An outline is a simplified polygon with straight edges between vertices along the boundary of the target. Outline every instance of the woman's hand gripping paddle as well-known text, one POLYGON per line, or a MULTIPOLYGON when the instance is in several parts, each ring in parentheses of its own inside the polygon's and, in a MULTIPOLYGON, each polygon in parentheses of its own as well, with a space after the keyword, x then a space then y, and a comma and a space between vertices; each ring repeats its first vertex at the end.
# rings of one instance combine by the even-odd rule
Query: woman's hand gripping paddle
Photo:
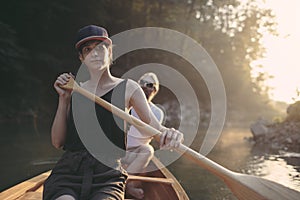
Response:
MULTIPOLYGON (((238 199, 245 200, 300 200, 300 192, 293 190, 275 182, 267 180, 263 178, 250 175, 242 174, 235 172, 229 170, 191 149, 183 144, 181 144, 176 150, 181 153, 186 157, 194 161, 195 163, 209 171, 224 181, 226 185, 230 188, 232 192, 238 199)), ((69 82, 65 85, 62 85, 61 88, 72 90, 81 94, 100 105, 114 114, 131 124, 135 126, 152 136, 155 135, 155 139, 159 141, 160 132, 149 125, 138 119, 132 116, 88 91, 82 88, 75 82, 73 78, 70 78, 69 82)))

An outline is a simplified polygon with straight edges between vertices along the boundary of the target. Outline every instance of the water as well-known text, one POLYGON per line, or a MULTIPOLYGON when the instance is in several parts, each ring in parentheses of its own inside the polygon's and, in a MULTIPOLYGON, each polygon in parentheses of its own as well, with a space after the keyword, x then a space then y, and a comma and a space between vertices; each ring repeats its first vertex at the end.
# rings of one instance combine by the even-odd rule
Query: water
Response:
POLYGON ((49 124, 41 124, 40 127, 34 126, 32 121, 28 120, 28 121, 21 123, 10 123, 0 124, 1 135, 0 140, 1 151, 0 152, 1 161, 0 170, 0 191, 38 174, 47 170, 54 166, 55 163, 60 156, 62 152, 57 150, 53 148, 50 142, 50 131, 49 124))
MULTIPOLYGON (((50 142, 50 123, 35 125, 29 120, 25 123, 10 123, 0 124, 1 131, 0 144, 1 148, 0 155, 2 159, 0 167, 0 191, 1 191, 15 184, 52 168, 62 152, 53 148, 50 142)), ((300 154, 288 152, 280 152, 279 154, 265 153, 261 147, 255 147, 244 138, 252 136, 247 129, 225 129, 220 139, 212 151, 207 157, 212 160, 229 169, 241 173, 252 174, 270 179, 300 191, 300 154)), ((209 200, 232 200, 236 199, 224 183, 214 176, 189 160, 185 158, 181 158, 168 167, 181 183, 191 199, 196 200, 202 199, 209 200)), ((198 144, 191 147, 197 150, 201 148, 198 144)))
MULTIPOLYGON (((247 140, 251 135, 248 129, 225 129, 222 133, 221 137, 212 151, 207 157, 221 165, 233 171, 241 173, 254 175, 268 179, 294 189, 300 191, 300 154, 287 152, 280 152, 279 154, 263 153, 267 150, 255 146, 247 140)), ((178 179, 188 194, 191 199, 200 200, 198 199, 213 200, 234 200, 236 199, 224 183, 213 175, 192 162, 184 158, 181 158, 169 167, 172 172, 178 179)), ((192 147, 196 150, 201 148, 197 147, 192 147)))

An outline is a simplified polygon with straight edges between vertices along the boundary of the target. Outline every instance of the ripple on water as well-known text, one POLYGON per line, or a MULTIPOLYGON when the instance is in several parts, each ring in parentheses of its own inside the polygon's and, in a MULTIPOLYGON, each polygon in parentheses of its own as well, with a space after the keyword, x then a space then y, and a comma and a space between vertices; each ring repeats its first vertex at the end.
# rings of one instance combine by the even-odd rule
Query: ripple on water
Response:
POLYGON ((279 155, 269 155, 257 156, 253 156, 253 159, 249 161, 248 168, 245 173, 254 175, 262 177, 282 184, 293 189, 300 191, 300 177, 299 173, 300 155, 299 153, 281 152, 279 155))

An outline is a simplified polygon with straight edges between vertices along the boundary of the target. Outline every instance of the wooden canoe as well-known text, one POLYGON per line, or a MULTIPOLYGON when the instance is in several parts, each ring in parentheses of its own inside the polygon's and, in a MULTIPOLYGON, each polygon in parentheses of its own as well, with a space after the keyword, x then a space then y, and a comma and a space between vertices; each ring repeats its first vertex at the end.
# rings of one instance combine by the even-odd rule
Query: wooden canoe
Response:
MULTIPOLYGON (((147 172, 145 176, 134 176, 130 175, 127 181, 132 181, 136 180, 141 182, 145 195, 144 200, 187 200, 189 199, 186 193, 182 187, 176 179, 168 169, 164 168, 161 162, 157 158, 153 158, 148 167, 152 169, 155 171, 147 172)), ((0 193, 0 200, 42 200, 43 183, 49 175, 51 171, 48 171, 30 179, 16 185, 0 193)), ((127 199, 134 199, 129 196, 125 195, 127 199)))

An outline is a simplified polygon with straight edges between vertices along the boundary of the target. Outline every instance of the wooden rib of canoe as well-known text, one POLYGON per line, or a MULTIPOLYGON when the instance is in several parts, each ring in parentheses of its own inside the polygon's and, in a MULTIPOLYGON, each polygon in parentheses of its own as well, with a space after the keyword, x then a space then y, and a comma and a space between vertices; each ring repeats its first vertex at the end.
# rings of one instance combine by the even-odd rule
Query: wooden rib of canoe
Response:
MULTIPOLYGON (((164 168, 162 164, 158 159, 154 157, 147 168, 151 168, 151 171, 144 176, 136 176, 130 175, 127 181, 140 181, 145 194, 144 200, 187 200, 189 199, 186 193, 182 187, 176 179, 171 173, 168 169, 164 168)), ((16 185, 0 193, 0 200, 42 200, 43 183, 49 175, 51 171, 48 171, 30 179, 16 185)), ((128 196, 126 196, 127 199, 135 199, 128 196)))

